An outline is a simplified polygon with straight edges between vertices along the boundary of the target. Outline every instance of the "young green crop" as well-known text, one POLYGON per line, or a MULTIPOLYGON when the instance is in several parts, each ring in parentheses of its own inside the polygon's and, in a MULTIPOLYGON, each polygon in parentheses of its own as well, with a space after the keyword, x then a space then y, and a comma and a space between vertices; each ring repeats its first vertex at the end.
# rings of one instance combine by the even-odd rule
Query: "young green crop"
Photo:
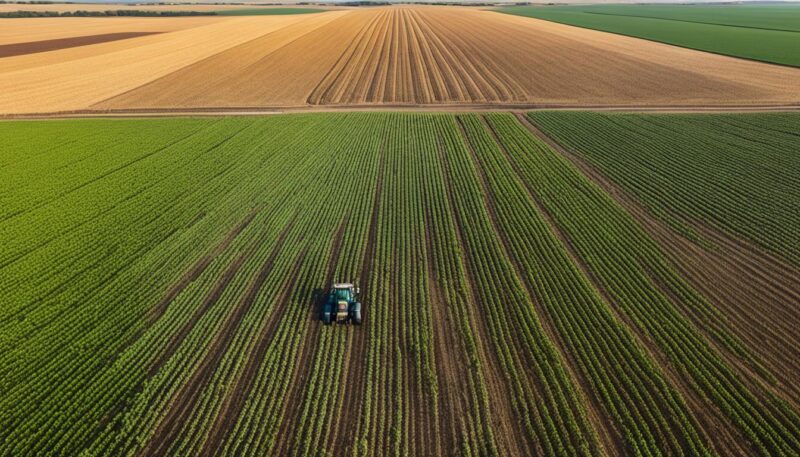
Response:
MULTIPOLYGON (((797 452, 797 410, 759 384, 736 378, 741 370, 759 366, 745 345, 732 336, 712 304, 671 267, 659 247, 627 214, 565 159, 534 138, 514 116, 393 113, 346 113, 227 118, 0 122, 0 292, 0 455, 141 455, 366 455, 517 455, 532 451, 547 455, 662 454, 712 455, 716 441, 706 419, 741 438, 741 448, 768 455, 797 452), (318 301, 332 280, 358 281, 365 313, 362 327, 322 326, 318 301)), ((776 145, 791 144, 795 117, 689 117, 688 152, 674 165, 689 177, 671 176, 657 152, 659 122, 634 124, 654 181, 661 172, 677 180, 666 203, 636 175, 647 167, 645 160, 625 159, 632 191, 651 208, 672 206, 699 217, 716 217, 705 199, 688 197, 704 188, 692 157, 715 158, 695 151, 708 138, 729 148, 730 164, 717 164, 715 171, 735 174, 749 166, 755 173, 740 183, 759 200, 790 185, 792 158, 783 157, 776 145), (752 128, 745 139, 736 126, 752 128)), ((546 112, 541 123, 582 148, 601 143, 603 131, 619 146, 617 160, 633 153, 624 136, 592 116, 571 115, 591 136, 546 112)), ((764 226, 757 240, 770 240, 771 217, 719 218, 744 235, 764 226)), ((728 205, 736 191, 727 189, 717 200, 728 205)), ((613 160, 587 153, 598 166, 613 160)), ((623 165, 606 165, 609 175, 623 165)))
POLYGON ((547 20, 582 27, 616 33, 710 52, 787 65, 800 66, 800 49, 797 45, 800 35, 800 6, 794 4, 774 5, 753 4, 742 5, 615 5, 519 6, 499 8, 501 12, 547 20))

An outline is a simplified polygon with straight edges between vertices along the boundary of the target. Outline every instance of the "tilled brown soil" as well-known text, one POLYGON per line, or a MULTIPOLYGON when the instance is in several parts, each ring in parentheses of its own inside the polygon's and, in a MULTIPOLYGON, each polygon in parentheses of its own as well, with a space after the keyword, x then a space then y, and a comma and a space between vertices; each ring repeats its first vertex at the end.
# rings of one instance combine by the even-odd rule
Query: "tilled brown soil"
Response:
POLYGON ((96 109, 191 107, 241 107, 323 105, 328 106, 472 103, 507 104, 519 103, 606 104, 723 104, 796 101, 798 84, 787 78, 800 78, 800 70, 755 63, 693 51, 676 51, 665 45, 608 34, 580 29, 576 32, 573 27, 470 9, 405 6, 354 11, 330 21, 304 22, 240 46, 183 69, 130 92, 94 105, 96 109), (295 34, 296 38, 275 49, 281 34, 295 34), (264 51, 254 53, 256 45, 264 51))

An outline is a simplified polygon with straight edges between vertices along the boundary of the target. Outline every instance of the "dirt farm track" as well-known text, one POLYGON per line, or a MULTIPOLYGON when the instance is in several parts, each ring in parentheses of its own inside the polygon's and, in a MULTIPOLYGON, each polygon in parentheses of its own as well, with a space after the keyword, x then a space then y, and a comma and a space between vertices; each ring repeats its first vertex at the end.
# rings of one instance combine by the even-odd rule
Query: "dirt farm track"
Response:
POLYGON ((0 31, 0 115, 69 112, 129 112, 279 109, 454 106, 521 107, 551 106, 658 107, 795 106, 800 103, 800 70, 694 51, 627 37, 487 11, 454 7, 399 6, 283 16, 163 18, 66 18, 14 20, 0 31))

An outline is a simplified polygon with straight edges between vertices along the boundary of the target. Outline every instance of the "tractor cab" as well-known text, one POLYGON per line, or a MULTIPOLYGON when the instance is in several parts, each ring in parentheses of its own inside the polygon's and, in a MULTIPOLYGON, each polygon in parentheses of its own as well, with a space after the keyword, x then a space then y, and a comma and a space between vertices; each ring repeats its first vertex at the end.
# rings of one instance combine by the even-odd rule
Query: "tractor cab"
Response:
POLYGON ((323 306, 322 319, 325 324, 329 324, 333 322, 346 324, 352 323, 357 325, 361 323, 361 305, 358 301, 359 288, 351 283, 334 283, 323 306))

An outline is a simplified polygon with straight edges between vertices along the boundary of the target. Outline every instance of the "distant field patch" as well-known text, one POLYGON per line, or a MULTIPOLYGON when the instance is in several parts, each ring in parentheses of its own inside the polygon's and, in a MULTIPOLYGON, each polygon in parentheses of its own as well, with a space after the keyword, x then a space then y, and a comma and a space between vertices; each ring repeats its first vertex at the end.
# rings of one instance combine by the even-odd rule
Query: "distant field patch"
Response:
POLYGON ((0 43, 6 44, 121 32, 162 31, 168 33, 136 39, 4 59, 0 68, 0 113, 24 113, 84 110, 148 110, 301 107, 325 105, 400 105, 467 104, 573 106, 693 106, 794 105, 800 102, 800 70, 706 53, 650 41, 506 14, 459 7, 398 5, 389 7, 333 10, 312 14, 296 14, 178 18, 42 18, 8 21, 0 30, 0 43))
POLYGON ((528 6, 500 8, 501 12, 524 16, 647 39, 689 48, 749 59, 800 67, 800 5, 717 5, 709 6, 687 5, 586 5, 581 6, 528 6))
POLYGON ((120 40, 142 36, 156 34, 161 32, 125 32, 121 33, 113 33, 85 36, 19 43, 0 45, 0 58, 44 52, 75 47, 120 40))
POLYGON ((313 8, 248 8, 250 9, 228 10, 223 10, 215 12, 217 15, 228 16, 248 16, 271 15, 281 15, 304 14, 323 12, 325 10, 313 8))

